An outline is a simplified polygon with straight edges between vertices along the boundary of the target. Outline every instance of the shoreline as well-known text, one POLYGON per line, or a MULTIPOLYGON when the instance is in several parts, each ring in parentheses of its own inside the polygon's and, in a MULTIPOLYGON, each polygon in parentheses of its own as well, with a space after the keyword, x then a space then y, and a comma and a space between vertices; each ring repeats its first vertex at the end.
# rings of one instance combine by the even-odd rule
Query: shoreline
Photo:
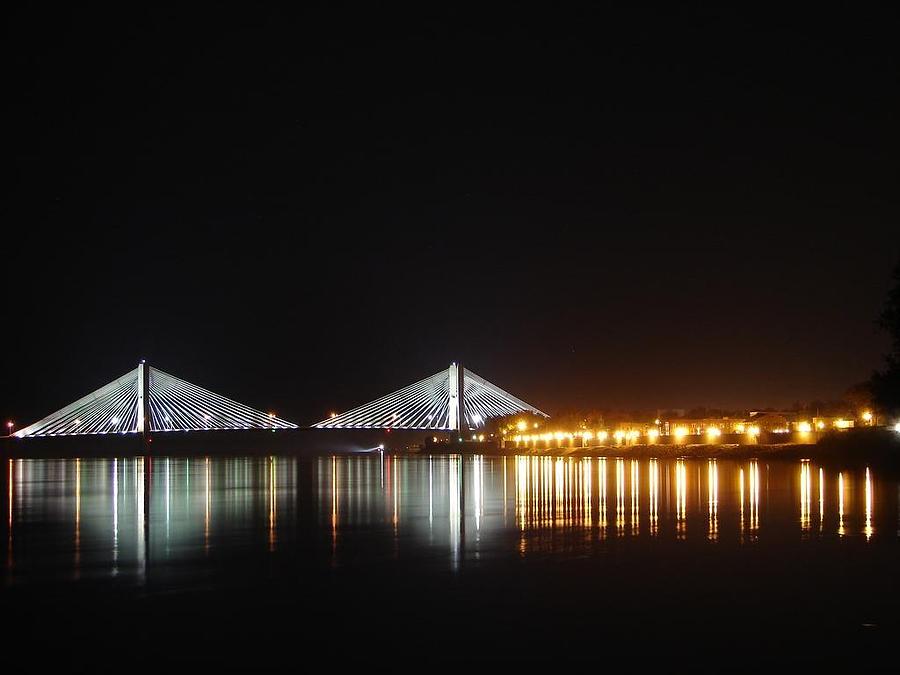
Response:
MULTIPOLYGON (((831 434, 814 443, 746 444, 672 444, 610 445, 587 447, 501 447, 494 443, 430 444, 420 445, 408 437, 405 444, 386 443, 384 453, 399 456, 456 454, 515 457, 596 457, 676 459, 763 459, 796 461, 804 459, 848 465, 875 464, 900 468, 900 434, 886 427, 831 434)), ((221 431, 190 436, 165 437, 157 434, 149 444, 134 436, 112 436, 88 440, 84 438, 34 439, 0 439, 0 458, 6 459, 147 456, 192 456, 225 457, 291 455, 311 457, 366 454, 378 451, 377 438, 363 438, 333 432, 327 435, 298 432, 225 434, 221 431)))

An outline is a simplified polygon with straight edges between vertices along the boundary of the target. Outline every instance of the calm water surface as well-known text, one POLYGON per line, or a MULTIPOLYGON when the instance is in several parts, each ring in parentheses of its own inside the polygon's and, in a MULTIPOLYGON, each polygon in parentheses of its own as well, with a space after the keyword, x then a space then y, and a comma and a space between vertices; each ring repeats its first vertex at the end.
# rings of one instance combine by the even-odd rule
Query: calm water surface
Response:
MULTIPOLYGON (((471 656, 491 645, 494 656, 523 656, 537 648, 528 641, 554 637, 567 656, 583 656, 578 646, 604 635, 622 645, 687 629, 695 640, 714 635, 716 651, 727 653, 730 634, 751 640, 759 653, 771 656, 796 641, 806 641, 816 659, 834 658, 822 651, 832 640, 873 657, 896 636, 900 482, 871 469, 838 470, 808 463, 624 459, 365 455, 301 459, 291 456, 234 458, 126 457, 111 459, 8 459, 4 470, 5 550, 2 567, 4 604, 36 622, 48 608, 76 641, 128 631, 119 621, 144 617, 189 631, 203 625, 213 639, 284 634, 284 615, 320 645, 356 635, 355 641, 377 649, 377 631, 403 628, 417 644, 447 630, 486 632, 487 641, 444 656, 471 656)), ((144 641, 173 640, 146 625, 138 633, 144 641)))

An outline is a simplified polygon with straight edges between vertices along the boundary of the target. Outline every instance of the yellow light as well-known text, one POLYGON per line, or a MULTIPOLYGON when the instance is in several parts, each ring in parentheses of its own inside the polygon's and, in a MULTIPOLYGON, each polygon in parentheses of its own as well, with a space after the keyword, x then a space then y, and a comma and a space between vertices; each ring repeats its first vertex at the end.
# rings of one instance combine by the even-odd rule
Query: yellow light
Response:
POLYGON ((604 430, 598 432, 598 440, 601 442, 605 442, 608 438, 608 432, 604 430))
POLYGON ((480 434, 478 440, 481 442, 483 442, 485 437, 484 434, 480 434))
POLYGON ((798 424, 798 430, 803 433, 807 433, 812 431, 812 426, 809 422, 803 421, 798 424))
POLYGON ((565 434, 561 432, 555 432, 554 436, 555 440, 560 441, 565 437, 565 434))
POLYGON ((867 422, 871 422, 873 418, 873 414, 869 411, 865 411, 862 416, 863 420, 867 422))
POLYGON ((683 439, 688 433, 688 428, 681 426, 674 428, 674 436, 678 439, 683 439))
POLYGON ((655 419, 654 424, 659 425, 661 424, 661 422, 659 418, 655 419))
POLYGON ((708 427, 706 431, 707 435, 711 438, 717 438, 721 436, 721 430, 713 425, 712 427, 708 427))
POLYGON ((825 422, 821 420, 820 420, 816 422, 816 428, 820 430, 824 429, 825 427, 825 422))
POLYGON ((838 419, 834 421, 834 426, 839 429, 844 429, 852 427, 852 422, 847 420, 842 419, 838 419))
POLYGON ((522 431, 526 430, 528 425, 527 424, 524 420, 519 420, 516 425, 518 430, 522 431))
POLYGON ((591 440, 593 437, 593 433, 590 431, 584 431, 582 435, 582 437, 586 440, 591 440))
POLYGON ((625 436, 625 432, 621 430, 617 430, 614 434, 614 437, 617 442, 621 442, 624 438, 625 436))
POLYGON ((754 425, 747 428, 747 433, 751 436, 758 436, 760 433, 760 429, 758 426, 754 425))
POLYGON ((658 438, 659 434, 659 430, 654 428, 652 428, 647 431, 647 436, 649 440, 654 441, 658 438))
POLYGON ((745 432, 745 425, 740 423, 735 425, 735 432, 741 434, 745 432))
POLYGON ((533 428, 538 428, 538 424, 536 421, 533 425, 533 428))

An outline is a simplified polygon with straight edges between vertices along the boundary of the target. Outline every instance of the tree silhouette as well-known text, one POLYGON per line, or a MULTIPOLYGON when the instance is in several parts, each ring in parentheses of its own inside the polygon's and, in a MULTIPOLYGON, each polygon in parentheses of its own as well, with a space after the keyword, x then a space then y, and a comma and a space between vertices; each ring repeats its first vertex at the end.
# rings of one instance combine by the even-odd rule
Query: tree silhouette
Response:
POLYGON ((888 334, 891 339, 891 351, 886 357, 885 369, 874 373, 871 380, 871 388, 877 406, 880 412, 892 416, 900 415, 900 264, 899 262, 892 273, 893 285, 888 294, 883 311, 880 317, 879 324, 888 334))

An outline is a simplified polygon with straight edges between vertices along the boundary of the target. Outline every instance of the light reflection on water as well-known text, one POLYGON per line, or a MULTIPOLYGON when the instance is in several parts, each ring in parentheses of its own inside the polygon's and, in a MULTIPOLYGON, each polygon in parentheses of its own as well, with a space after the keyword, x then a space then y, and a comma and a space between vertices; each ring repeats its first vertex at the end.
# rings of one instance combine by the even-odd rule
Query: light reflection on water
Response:
POLYGON ((896 482, 880 483, 873 470, 831 473, 809 461, 765 464, 755 461, 535 457, 385 456, 377 454, 299 459, 293 456, 232 458, 135 457, 69 460, 9 459, 5 473, 7 548, 3 570, 8 582, 37 573, 73 578, 128 574, 140 582, 151 570, 169 566, 202 567, 210 556, 293 553, 326 550, 327 564, 335 566, 428 553, 431 561, 453 570, 488 556, 561 556, 595 552, 616 541, 664 540, 702 545, 745 545, 785 536, 802 541, 860 536, 870 543, 883 532, 898 532, 896 482))

